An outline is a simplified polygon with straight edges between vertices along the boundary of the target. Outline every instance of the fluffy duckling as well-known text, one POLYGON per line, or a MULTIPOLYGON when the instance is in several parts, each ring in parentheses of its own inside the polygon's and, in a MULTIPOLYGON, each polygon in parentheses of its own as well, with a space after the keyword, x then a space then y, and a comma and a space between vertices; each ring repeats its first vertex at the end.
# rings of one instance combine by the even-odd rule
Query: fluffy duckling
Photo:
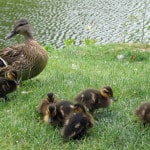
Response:
POLYGON ((18 79, 17 71, 15 70, 8 70, 10 71, 6 72, 6 77, 4 78, 5 77, 0 77, 0 98, 5 98, 3 99, 7 100, 7 96, 6 96, 7 94, 12 92, 16 90, 19 84, 18 79))
POLYGON ((75 104, 74 107, 74 112, 70 113, 70 114, 65 120, 64 125, 61 132, 62 136, 65 141, 71 139, 80 139, 86 134, 88 129, 93 127, 94 123, 94 119, 92 115, 86 112, 86 111, 83 105, 81 104, 75 104))
POLYGON ((25 19, 20 19, 15 22, 13 29, 5 38, 5 39, 9 39, 19 34, 25 37, 25 42, 23 43, 14 45, 0 50, 0 76, 4 76, 5 72, 11 69, 13 69, 17 71, 19 80, 26 80, 34 77, 41 73, 45 67, 47 63, 48 59, 48 55, 45 49, 35 40, 34 40, 30 23, 25 19))
POLYGON ((112 102, 112 100, 114 100, 113 92, 111 87, 109 86, 105 86, 99 90, 93 89, 88 89, 83 91, 75 97, 75 100, 79 103, 83 104, 84 105, 88 108, 91 113, 93 113, 94 110, 100 108, 105 108, 109 106, 112 102))
POLYGON ((143 103, 140 105, 138 107, 135 111, 135 113, 143 123, 144 127, 147 123, 150 123, 150 102, 146 102, 144 103, 143 103))
POLYGON ((47 108, 45 112, 44 118, 44 122, 49 123, 53 126, 57 126, 60 125, 60 121, 58 117, 57 112, 56 105, 51 103, 47 108))
POLYGON ((74 104, 72 102, 65 100, 61 100, 63 101, 60 101, 54 104, 50 104, 48 108, 47 106, 47 110, 46 113, 44 117, 44 121, 46 122, 50 122, 51 126, 52 125, 58 126, 56 125, 62 126, 66 117, 67 116, 72 112, 74 108, 74 104))
POLYGON ((46 98, 44 99, 43 99, 38 108, 38 111, 42 116, 45 115, 46 110, 47 108, 50 104, 51 103, 56 103, 57 99, 56 101, 56 97, 54 93, 48 93, 46 98))

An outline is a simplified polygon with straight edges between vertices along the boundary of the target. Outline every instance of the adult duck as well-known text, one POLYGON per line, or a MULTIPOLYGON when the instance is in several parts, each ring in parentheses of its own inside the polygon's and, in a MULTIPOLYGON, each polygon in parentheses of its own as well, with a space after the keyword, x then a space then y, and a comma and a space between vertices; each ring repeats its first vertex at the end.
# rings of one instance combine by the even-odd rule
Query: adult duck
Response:
POLYGON ((0 50, 0 76, 4 76, 5 72, 11 69, 12 70, 13 69, 17 70, 18 78, 23 81, 34 77, 41 73, 45 67, 47 63, 48 59, 48 55, 45 49, 33 39, 32 31, 30 23, 25 19, 21 19, 15 22, 13 29, 5 38, 5 39, 9 39, 18 34, 23 35, 25 39, 25 42, 23 43, 14 45, 0 50))

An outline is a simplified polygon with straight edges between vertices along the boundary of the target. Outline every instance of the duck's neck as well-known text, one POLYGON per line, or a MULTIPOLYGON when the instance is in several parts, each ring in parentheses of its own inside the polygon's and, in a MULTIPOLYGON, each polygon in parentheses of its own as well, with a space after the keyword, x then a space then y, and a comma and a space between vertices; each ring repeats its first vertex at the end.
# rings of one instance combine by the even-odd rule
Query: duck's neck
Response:
POLYGON ((32 33, 28 32, 27 32, 24 34, 23 35, 26 41, 27 40, 33 40, 33 36, 32 33))

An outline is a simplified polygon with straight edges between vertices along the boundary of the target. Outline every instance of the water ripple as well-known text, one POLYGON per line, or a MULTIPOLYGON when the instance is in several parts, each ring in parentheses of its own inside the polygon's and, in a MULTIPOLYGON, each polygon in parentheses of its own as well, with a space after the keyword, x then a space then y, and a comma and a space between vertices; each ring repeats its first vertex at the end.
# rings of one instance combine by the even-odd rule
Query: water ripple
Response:
POLYGON ((6 34, 10 31, 14 21, 19 18, 28 18, 33 25, 34 33, 35 37, 40 43, 44 45, 50 43, 58 47, 64 47, 63 39, 75 39, 75 44, 83 44, 84 39, 87 38, 93 39, 96 38, 99 43, 124 42, 137 42, 142 40, 145 42, 149 42, 150 34, 150 30, 148 29, 150 25, 150 5, 147 0, 142 1, 140 0, 114 0, 73 0, 54 0, 36 0, 36 2, 29 0, 23 0, 25 1, 17 0, 9 0, 0 2, 1 23, 0 38, 1 47, 2 47, 23 41, 19 36, 15 38, 8 41, 3 40, 6 34), (143 14, 145 14, 145 17, 143 21, 143 14), (142 38, 143 31, 144 33, 143 40, 142 38))

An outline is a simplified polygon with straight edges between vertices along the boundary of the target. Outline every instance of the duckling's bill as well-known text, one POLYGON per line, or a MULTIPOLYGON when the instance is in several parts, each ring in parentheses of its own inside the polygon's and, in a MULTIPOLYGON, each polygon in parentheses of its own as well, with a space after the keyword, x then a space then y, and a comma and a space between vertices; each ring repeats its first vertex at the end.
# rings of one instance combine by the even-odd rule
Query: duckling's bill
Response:
POLYGON ((14 82, 15 82, 17 86, 19 86, 19 82, 18 79, 15 79, 14 82))
POLYGON ((53 122, 53 118, 50 117, 49 119, 49 123, 52 123, 53 122))

